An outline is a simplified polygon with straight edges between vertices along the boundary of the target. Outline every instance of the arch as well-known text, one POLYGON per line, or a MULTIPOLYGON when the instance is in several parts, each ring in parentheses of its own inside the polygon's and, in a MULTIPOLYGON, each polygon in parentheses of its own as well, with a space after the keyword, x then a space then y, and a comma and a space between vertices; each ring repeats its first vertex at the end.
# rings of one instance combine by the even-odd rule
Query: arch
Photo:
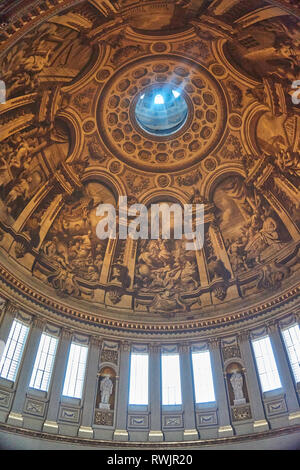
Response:
POLYGON ((249 153, 252 154, 259 155, 260 151, 256 139, 256 129, 258 122, 262 115, 270 110, 266 105, 255 102, 248 107, 246 112, 243 117, 243 122, 241 131, 244 138, 244 143, 249 153))
POLYGON ((81 138, 82 131, 81 130, 80 119, 79 115, 72 109, 70 108, 68 109, 61 110, 55 115, 55 119, 61 119, 67 126, 71 134, 71 141, 73 145, 69 149, 69 153, 66 159, 66 162, 71 162, 79 158, 82 152, 84 142, 81 138))
POLYGON ((187 204, 189 201, 189 197, 186 193, 182 191, 177 189, 175 190, 171 188, 164 189, 160 189, 152 190, 146 192, 141 199, 140 203, 148 206, 153 203, 164 202, 169 202, 178 203, 181 205, 187 204))
POLYGON ((220 64, 225 65, 226 69, 229 71, 230 75, 240 82, 241 85, 252 87, 256 87, 262 83, 249 76, 240 69, 233 66, 227 58, 225 48, 228 43, 228 39, 224 39, 222 38, 217 41, 212 43, 213 52, 216 58, 220 63, 220 64))
POLYGON ((227 164, 220 165, 214 172, 208 175, 204 180, 201 186, 201 193, 204 198, 209 201, 212 201, 213 194, 216 187, 221 181, 231 175, 239 175, 246 179, 245 169, 241 163, 231 163, 230 166, 227 164))
POLYGON ((83 174, 81 178, 81 182, 84 183, 94 180, 104 184, 112 191, 117 204, 119 197, 126 195, 126 189, 124 184, 120 180, 115 178, 108 170, 101 168, 97 167, 93 167, 89 166, 83 174))

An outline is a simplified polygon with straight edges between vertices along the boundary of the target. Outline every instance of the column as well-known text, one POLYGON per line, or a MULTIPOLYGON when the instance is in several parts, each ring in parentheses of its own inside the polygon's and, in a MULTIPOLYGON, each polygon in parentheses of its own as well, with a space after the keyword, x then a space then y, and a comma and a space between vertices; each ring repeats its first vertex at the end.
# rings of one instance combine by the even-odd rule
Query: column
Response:
MULTIPOLYGON (((217 223, 214 220, 209 227, 209 232, 211 240, 215 255, 219 260, 223 262, 224 267, 229 271, 232 280, 234 276, 229 258, 223 239, 220 229, 217 223)), ((236 283, 232 285, 228 285, 228 281, 231 279, 225 279, 223 275, 223 285, 224 293, 221 297, 214 295, 213 297, 217 303, 221 301, 222 302, 226 297, 226 300, 234 299, 239 297, 239 295, 236 283), (225 291, 226 294, 224 298, 225 291)), ((212 282, 218 279, 218 278, 212 280, 212 282)))
POLYGON ((264 431, 269 429, 269 425, 265 417, 264 408, 261 396, 260 388, 255 366, 251 347, 250 342, 250 335, 248 331, 241 333, 238 338, 241 353, 245 368, 245 373, 247 381, 247 387, 251 409, 252 415, 254 420, 253 425, 253 432, 259 432, 264 431))
POLYGON ((28 337, 23 360, 20 365, 19 374, 16 385, 17 387, 13 403, 13 405, 7 420, 8 424, 19 426, 23 426, 23 419, 22 412, 31 377, 32 370, 38 349, 44 323, 44 320, 37 317, 34 318, 32 327, 28 337))
POLYGON ((0 340, 1 340, 5 343, 7 341, 12 324, 18 311, 17 307, 15 306, 10 302, 9 301, 5 307, 4 306, 3 319, 0 328, 0 340))
POLYGON ((268 332, 270 336, 274 354, 276 361, 281 381, 285 394, 287 407, 289 412, 289 421, 291 425, 300 423, 300 415, 299 404, 294 384, 293 378, 292 378, 285 348, 277 323, 273 322, 268 324, 268 332))
POLYGON ((149 392, 150 404, 150 429, 148 437, 149 441, 163 441, 163 434, 161 428, 161 360, 161 349, 159 344, 151 344, 149 347, 149 380, 150 388, 149 392))
POLYGON ((198 432, 196 428, 195 407, 195 402, 193 386, 193 376, 190 349, 189 345, 183 344, 179 346, 180 356, 181 382, 182 395, 182 399, 184 418, 184 435, 183 433, 184 440, 197 440, 199 437, 198 432))
POLYGON ((219 437, 233 436, 233 429, 231 425, 230 418, 228 402, 222 362, 220 350, 219 339, 213 339, 209 342, 210 344, 211 356, 216 398, 218 409, 218 416, 219 426, 218 433, 219 437))
POLYGON ((116 410, 116 428, 114 432, 114 440, 124 441, 128 441, 127 420, 128 399, 129 389, 129 368, 130 348, 130 344, 124 341, 121 345, 120 363, 119 372, 118 395, 117 405, 116 410))
POLYGON ((67 363, 70 344, 72 332, 70 330, 62 329, 61 334, 60 343, 57 351, 56 358, 54 365, 51 388, 50 389, 50 397, 48 407, 48 411, 46 420, 43 426, 43 431, 56 434, 59 430, 58 426, 57 419, 62 392, 65 373, 67 363))
POLYGON ((84 396, 84 400, 82 412, 82 416, 81 425, 78 432, 78 436, 92 439, 94 434, 92 429, 95 395, 97 391, 98 372, 99 358, 100 346, 101 342, 100 338, 96 337, 92 337, 90 343, 90 347, 87 368, 86 378, 85 383, 86 383, 84 396))

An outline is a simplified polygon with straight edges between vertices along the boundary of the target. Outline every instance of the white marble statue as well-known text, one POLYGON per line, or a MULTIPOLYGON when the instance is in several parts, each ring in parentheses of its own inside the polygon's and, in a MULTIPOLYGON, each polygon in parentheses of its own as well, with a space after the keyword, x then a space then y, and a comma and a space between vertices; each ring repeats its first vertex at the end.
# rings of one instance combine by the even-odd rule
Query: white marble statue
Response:
POLYGON ((110 407, 109 400, 113 390, 113 384, 109 376, 105 376, 101 381, 100 386, 101 400, 100 404, 100 408, 105 408, 109 409, 110 407))
POLYGON ((236 405, 241 404, 246 402, 243 392, 243 378, 241 373, 237 371, 234 371, 231 375, 230 380, 234 393, 234 405, 236 405))

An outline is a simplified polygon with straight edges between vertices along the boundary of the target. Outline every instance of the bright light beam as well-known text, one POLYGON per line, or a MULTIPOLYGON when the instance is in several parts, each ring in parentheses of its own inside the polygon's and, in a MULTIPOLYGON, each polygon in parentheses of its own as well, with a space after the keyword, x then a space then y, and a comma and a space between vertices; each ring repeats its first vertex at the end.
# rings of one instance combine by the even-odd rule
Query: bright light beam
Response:
POLYGON ((154 103, 157 104, 164 104, 164 99, 162 95, 161 94, 157 94, 154 99, 154 103))

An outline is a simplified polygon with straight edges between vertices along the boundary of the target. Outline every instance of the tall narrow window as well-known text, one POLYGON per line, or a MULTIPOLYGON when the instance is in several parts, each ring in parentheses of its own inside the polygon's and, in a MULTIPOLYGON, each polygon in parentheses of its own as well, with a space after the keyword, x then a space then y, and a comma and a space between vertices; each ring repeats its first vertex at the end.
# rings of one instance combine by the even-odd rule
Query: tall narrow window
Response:
POLYGON ((287 351, 290 363, 296 383, 300 382, 300 329, 298 324, 293 326, 282 331, 282 333, 287 351))
POLYGON ((44 391, 48 391, 50 381, 55 357, 58 340, 57 338, 48 334, 43 333, 40 342, 31 377, 30 383, 30 387, 44 391))
POLYGON ((71 343, 69 355, 63 390, 63 395, 66 396, 76 398, 82 398, 82 393, 85 375, 86 363, 87 359, 88 347, 74 343, 71 343))
POLYGON ((276 389, 281 387, 281 383, 275 359, 270 339, 268 336, 255 340, 252 341, 255 357, 262 390, 264 392, 276 389))
POLYGON ((148 405, 148 362, 149 362, 147 353, 131 353, 130 370, 130 383, 129 400, 129 404, 136 405, 148 405))
POLYGON ((13 381, 15 380, 22 357, 26 342, 29 330, 28 326, 17 320, 14 320, 9 334, 0 364, 0 377, 13 381))
POLYGON ((193 373, 194 379, 195 401, 196 403, 200 403, 215 402, 215 396, 213 380, 211 364, 210 355, 210 351, 202 351, 200 352, 193 352, 192 355, 193 373))
POLYGON ((177 405, 182 403, 180 373, 180 369, 179 354, 162 354, 161 358, 162 374, 162 405, 177 405))

